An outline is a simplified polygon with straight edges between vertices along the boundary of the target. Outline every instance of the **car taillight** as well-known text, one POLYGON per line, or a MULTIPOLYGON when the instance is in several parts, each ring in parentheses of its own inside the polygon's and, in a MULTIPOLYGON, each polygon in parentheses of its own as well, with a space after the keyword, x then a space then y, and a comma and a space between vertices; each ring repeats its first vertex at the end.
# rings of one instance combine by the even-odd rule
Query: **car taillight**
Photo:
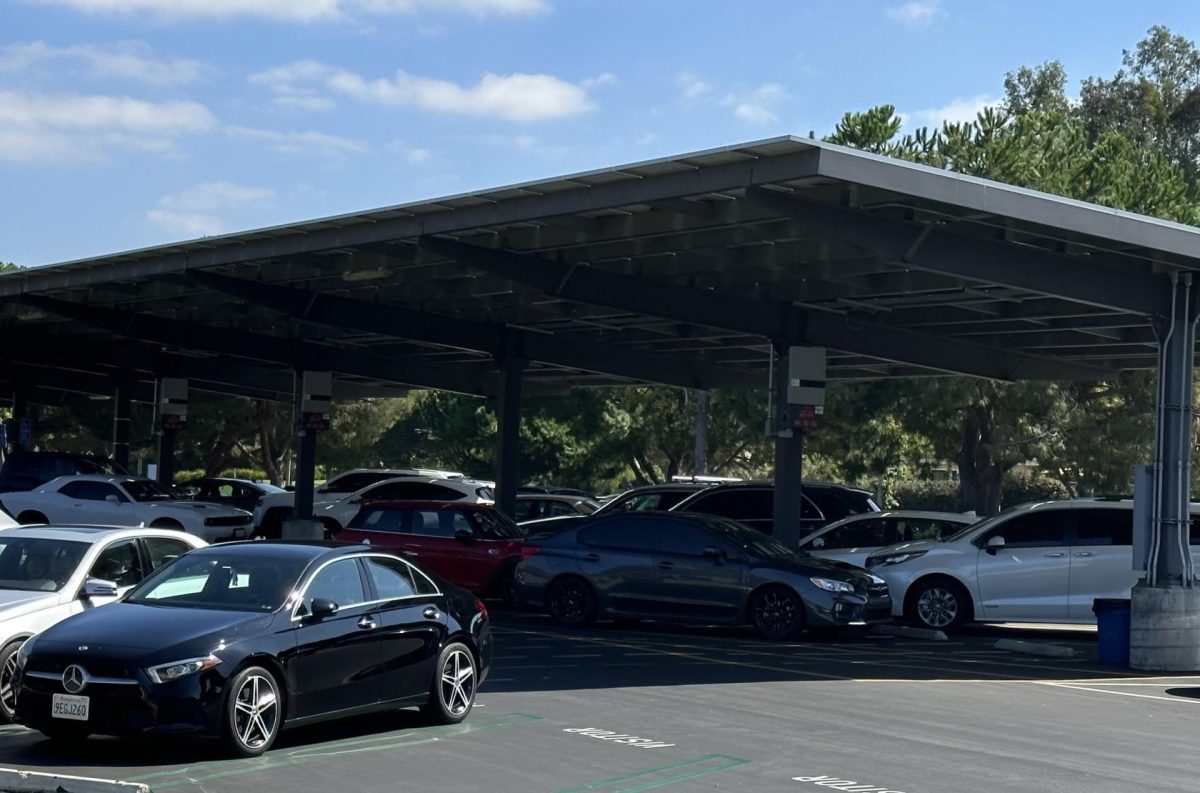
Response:
POLYGON ((477 598, 475 601, 475 605, 477 609, 483 617, 484 619, 488 619, 489 617, 488 611, 486 606, 482 600, 477 598))
POLYGON ((521 559, 524 560, 529 558, 541 552, 541 547, 534 545, 524 545, 521 549, 521 559))

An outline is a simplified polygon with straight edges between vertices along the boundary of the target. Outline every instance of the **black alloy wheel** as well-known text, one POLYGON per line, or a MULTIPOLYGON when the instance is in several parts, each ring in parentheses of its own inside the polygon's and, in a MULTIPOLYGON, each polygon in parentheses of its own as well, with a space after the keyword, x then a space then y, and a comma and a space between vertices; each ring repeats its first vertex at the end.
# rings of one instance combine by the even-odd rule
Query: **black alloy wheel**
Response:
POLYGON ((750 616, 754 628, 762 638, 773 641, 787 640, 798 636, 804 628, 806 620, 804 604, 799 595, 789 588, 778 586, 771 586, 756 593, 749 604, 750 616))
POLYGON ((584 626, 593 622, 596 616, 597 607, 595 595, 589 584, 581 578, 571 576, 555 580, 549 590, 547 601, 548 608, 553 619, 563 625, 574 627, 584 626))
POLYGON ((239 757, 256 757, 269 750, 280 732, 283 712, 283 699, 278 685, 273 675, 263 667, 251 666, 239 672, 230 682, 226 696, 223 740, 232 753, 239 757))
POLYGON ((461 723, 473 709, 479 676, 474 654, 468 646, 460 642, 451 642, 439 653, 428 701, 421 709, 430 723, 442 725, 461 723))

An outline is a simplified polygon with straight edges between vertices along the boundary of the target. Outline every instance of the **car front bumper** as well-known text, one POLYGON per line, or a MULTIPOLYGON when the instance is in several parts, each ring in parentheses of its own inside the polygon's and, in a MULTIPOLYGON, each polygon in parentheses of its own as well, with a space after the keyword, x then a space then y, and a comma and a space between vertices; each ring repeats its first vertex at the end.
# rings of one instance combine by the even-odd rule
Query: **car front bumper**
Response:
POLYGON ((892 605, 889 595, 869 595, 818 591, 818 593, 804 596, 809 625, 815 627, 836 627, 854 625, 865 625, 889 622, 892 618, 892 605))

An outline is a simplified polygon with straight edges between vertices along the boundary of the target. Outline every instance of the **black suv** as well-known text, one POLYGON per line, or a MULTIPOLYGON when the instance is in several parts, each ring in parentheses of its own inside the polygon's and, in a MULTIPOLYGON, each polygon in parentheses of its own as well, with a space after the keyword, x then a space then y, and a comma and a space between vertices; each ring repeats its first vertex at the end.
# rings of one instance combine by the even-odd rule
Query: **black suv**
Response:
MULTIPOLYGON (((716 515, 734 520, 767 534, 773 534, 774 486, 772 482, 739 482, 709 486, 670 507, 670 511, 685 511, 716 515)), ((835 521, 854 514, 880 511, 869 492, 838 484, 806 481, 802 486, 801 526, 802 536, 835 521)))
POLYGON ((105 457, 54 452, 28 451, 14 451, 7 456, 0 470, 0 492, 25 491, 32 490, 57 477, 87 474, 123 475, 129 473, 105 457))

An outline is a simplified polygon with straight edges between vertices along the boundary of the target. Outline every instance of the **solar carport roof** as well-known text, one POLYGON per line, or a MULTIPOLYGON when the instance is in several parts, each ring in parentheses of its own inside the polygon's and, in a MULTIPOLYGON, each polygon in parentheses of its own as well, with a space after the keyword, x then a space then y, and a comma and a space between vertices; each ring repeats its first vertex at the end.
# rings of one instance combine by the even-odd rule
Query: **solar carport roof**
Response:
POLYGON ((831 380, 959 374, 998 379, 1086 379, 1157 363, 1151 316, 1170 314, 1170 278, 1198 268, 1199 230, 803 139, 785 137, 479 192, 31 269, 0 277, 0 378, 53 389, 106 393, 117 380, 140 382, 134 397, 144 399, 155 376, 189 376, 195 389, 290 400, 294 368, 334 371, 336 397, 397 394, 409 386, 492 394, 498 358, 526 359, 525 386, 530 392, 650 382, 687 387, 766 387, 770 344, 827 346, 831 380))

